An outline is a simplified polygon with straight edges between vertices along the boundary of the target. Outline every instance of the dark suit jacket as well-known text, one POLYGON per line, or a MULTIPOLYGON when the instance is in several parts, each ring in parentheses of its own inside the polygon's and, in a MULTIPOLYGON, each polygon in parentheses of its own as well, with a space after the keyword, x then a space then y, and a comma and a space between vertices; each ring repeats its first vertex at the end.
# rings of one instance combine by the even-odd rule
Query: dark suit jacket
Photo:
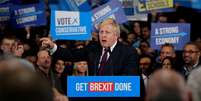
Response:
MULTIPOLYGON (((118 42, 111 53, 110 52, 110 56, 107 61, 106 65, 103 70, 104 71, 103 74, 104 76, 121 75, 136 75, 138 70, 138 55, 135 49, 122 44, 123 43, 118 42)), ((87 57, 87 59, 89 67, 89 75, 94 76, 98 75, 97 74, 99 63, 102 52, 102 47, 98 46, 90 49, 89 48, 89 47, 80 50, 72 49, 66 49, 59 47, 58 48, 56 52, 53 55, 54 58, 65 60, 76 60, 76 58, 80 58, 87 57), (94 51, 95 49, 97 51, 94 51), (92 49, 93 51, 91 51, 92 49)))
MULTIPOLYGON (((126 75, 124 76, 135 75, 140 76, 141 78, 140 82, 141 82, 140 86, 141 92, 141 97, 131 97, 129 98, 125 97, 119 98, 120 97, 99 98, 101 97, 95 98, 97 97, 93 98, 70 98, 70 100, 75 101, 85 101, 87 100, 92 101, 96 100, 101 101, 109 100, 114 101, 130 101, 128 100, 135 101, 143 101, 145 91, 144 86, 144 84, 142 78, 138 72, 138 55, 135 49, 122 44, 118 42, 111 53, 110 52, 110 57, 109 57, 105 68, 104 69, 103 75, 106 76, 111 76, 126 75)), ((56 58, 68 60, 72 60, 79 55, 85 56, 89 57, 86 59, 88 60, 89 70, 89 75, 92 76, 96 76, 97 74, 99 63, 102 51, 102 47, 101 46, 93 47, 94 48, 87 46, 85 49, 81 50, 75 50, 65 49, 58 47, 57 51, 53 54, 53 57, 56 58)))
MULTIPOLYGON (((111 53, 107 61, 106 65, 103 70, 103 74, 104 76, 121 75, 135 75, 137 73, 138 67, 138 57, 137 53, 135 49, 124 45, 123 44, 118 42, 111 53)), ((89 71, 89 75, 97 75, 98 68, 100 60, 100 59, 102 52, 102 47, 101 47, 94 53, 90 53, 88 57, 89 71)))

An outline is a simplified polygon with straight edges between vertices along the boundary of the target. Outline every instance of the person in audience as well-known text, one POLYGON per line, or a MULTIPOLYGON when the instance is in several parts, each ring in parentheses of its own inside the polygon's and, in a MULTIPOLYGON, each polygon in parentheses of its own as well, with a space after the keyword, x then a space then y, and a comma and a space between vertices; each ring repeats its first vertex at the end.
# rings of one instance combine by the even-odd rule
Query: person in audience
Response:
POLYGON ((86 60, 78 60, 78 61, 74 63, 74 75, 77 76, 88 76, 88 65, 86 60))
POLYGON ((54 96, 53 94, 52 87, 39 76, 33 69, 33 64, 32 66, 27 63, 21 59, 19 59, 12 57, 6 57, 2 58, 1 56, 0 65, 0 83, 1 81, 0 88, 0 100, 3 101, 53 101, 54 96))
POLYGON ((57 79, 56 77, 52 70, 51 65, 52 62, 51 57, 49 54, 50 53, 46 50, 40 50, 37 54, 37 58, 36 65, 35 69, 38 74, 51 85, 51 86, 56 88, 57 90, 62 92, 62 89, 60 84, 59 83, 58 77, 57 79))
POLYGON ((148 83, 146 93, 145 101, 192 101, 192 95, 191 91, 187 86, 184 79, 181 75, 174 71, 166 69, 162 69, 153 73, 150 77, 148 81, 148 83))
POLYGON ((6 35, 8 36, 4 36, 1 41, 0 46, 0 48, 2 52, 2 54, 12 54, 12 48, 15 42, 15 37, 12 35, 6 35))
POLYGON ((54 67, 54 71, 55 75, 58 80, 58 84, 62 86, 61 87, 60 92, 64 94, 67 94, 67 89, 66 84, 67 86, 67 74, 65 74, 66 72, 65 64, 63 60, 58 59, 57 61, 56 59, 54 64, 53 62, 54 67))
POLYGON ((192 91, 192 93, 193 101, 201 101, 201 95, 200 97, 201 93, 201 88, 200 90, 201 80, 200 76, 201 72, 201 66, 199 66, 198 69, 192 70, 192 71, 189 75, 187 79, 187 84, 190 88, 192 91))
POLYGON ((200 57, 201 53, 200 49, 198 45, 198 43, 194 42, 190 42, 186 44, 183 49, 183 53, 182 57, 183 55, 184 64, 182 68, 180 70, 182 71, 180 71, 187 80, 187 78, 188 76, 193 69, 197 69, 200 64, 201 66, 201 61, 200 57))
POLYGON ((161 46, 160 54, 158 58, 158 60, 156 60, 156 69, 158 69, 162 67, 162 61, 165 59, 163 58, 170 57, 174 59, 176 59, 176 53, 173 45, 171 44, 165 43, 165 44, 161 46))
POLYGON ((144 81, 145 87, 147 86, 147 82, 149 78, 149 77, 153 71, 153 66, 152 68, 153 64, 153 60, 150 56, 146 55, 142 55, 141 57, 140 55, 139 64, 140 70, 142 77, 144 81))

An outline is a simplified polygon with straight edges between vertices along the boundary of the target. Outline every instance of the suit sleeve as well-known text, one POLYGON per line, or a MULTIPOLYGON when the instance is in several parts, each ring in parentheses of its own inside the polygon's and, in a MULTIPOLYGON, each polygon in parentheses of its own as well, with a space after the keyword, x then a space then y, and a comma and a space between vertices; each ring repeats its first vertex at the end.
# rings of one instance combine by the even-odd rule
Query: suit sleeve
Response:
POLYGON ((59 47, 58 47, 56 51, 52 56, 54 57, 52 58, 59 59, 66 61, 74 61, 78 59, 83 58, 87 56, 87 55, 85 50, 87 49, 82 48, 84 49, 70 49, 59 47))

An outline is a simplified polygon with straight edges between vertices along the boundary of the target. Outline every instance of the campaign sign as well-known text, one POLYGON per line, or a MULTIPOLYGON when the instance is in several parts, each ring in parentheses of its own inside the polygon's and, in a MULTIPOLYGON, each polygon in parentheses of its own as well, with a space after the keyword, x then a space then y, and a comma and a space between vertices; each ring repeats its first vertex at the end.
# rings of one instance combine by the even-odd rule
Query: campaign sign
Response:
POLYGON ((140 77, 138 76, 70 76, 67 78, 68 82, 67 87, 67 91, 68 97, 140 97, 140 77))
POLYGON ((190 41, 190 24, 184 23, 152 23, 151 34, 151 47, 158 50, 160 49, 160 46, 166 43, 168 43, 174 45, 175 49, 178 50, 182 50, 183 46, 188 42, 190 41))
POLYGON ((97 29, 97 25, 104 20, 108 18, 112 18, 116 20, 119 23, 123 23, 127 21, 126 15, 125 14, 122 8, 122 7, 121 3, 117 0, 110 0, 109 2, 101 6, 94 9, 93 9, 92 13, 93 12, 92 20, 93 22, 94 27, 97 29))
POLYGON ((11 4, 4 4, 0 6, 0 23, 3 22, 8 22, 10 19, 10 10, 11 4))
POLYGON ((196 9, 201 9, 201 0, 176 0, 174 1, 176 5, 177 4, 178 4, 182 6, 196 9))
POLYGON ((77 11, 90 11, 91 9, 91 8, 88 2, 86 1, 88 0, 59 0, 59 4, 60 10, 64 10, 77 11))
POLYGON ((11 22, 12 20, 12 25, 16 27, 17 28, 21 28, 27 26, 35 26, 46 25, 46 21, 45 8, 45 4, 41 2, 41 3, 34 4, 22 5, 13 5, 11 15, 12 15, 11 22))
POLYGON ((144 13, 143 15, 143 13, 139 14, 138 15, 137 8, 138 4, 138 0, 119 0, 121 3, 123 8, 128 20, 133 21, 147 21, 148 19, 148 15, 144 13))
POLYGON ((90 39, 91 35, 91 14, 90 12, 86 12, 70 11, 60 11, 52 10, 51 13, 51 34, 53 39, 55 40, 59 39, 68 40, 86 40, 90 39))
POLYGON ((153 11, 153 10, 159 12, 171 12, 176 10, 174 9, 173 8, 173 0, 139 0, 138 6, 138 10, 136 10, 140 13, 143 13, 153 11))

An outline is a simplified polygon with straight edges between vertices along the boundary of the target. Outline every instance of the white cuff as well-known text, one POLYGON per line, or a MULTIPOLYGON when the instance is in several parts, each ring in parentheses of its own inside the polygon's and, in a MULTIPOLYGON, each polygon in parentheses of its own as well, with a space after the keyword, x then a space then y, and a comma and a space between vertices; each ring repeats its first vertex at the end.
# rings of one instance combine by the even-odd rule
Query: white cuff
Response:
POLYGON ((50 51, 50 55, 52 55, 56 52, 57 48, 57 45, 55 43, 53 48, 48 51, 50 51))

